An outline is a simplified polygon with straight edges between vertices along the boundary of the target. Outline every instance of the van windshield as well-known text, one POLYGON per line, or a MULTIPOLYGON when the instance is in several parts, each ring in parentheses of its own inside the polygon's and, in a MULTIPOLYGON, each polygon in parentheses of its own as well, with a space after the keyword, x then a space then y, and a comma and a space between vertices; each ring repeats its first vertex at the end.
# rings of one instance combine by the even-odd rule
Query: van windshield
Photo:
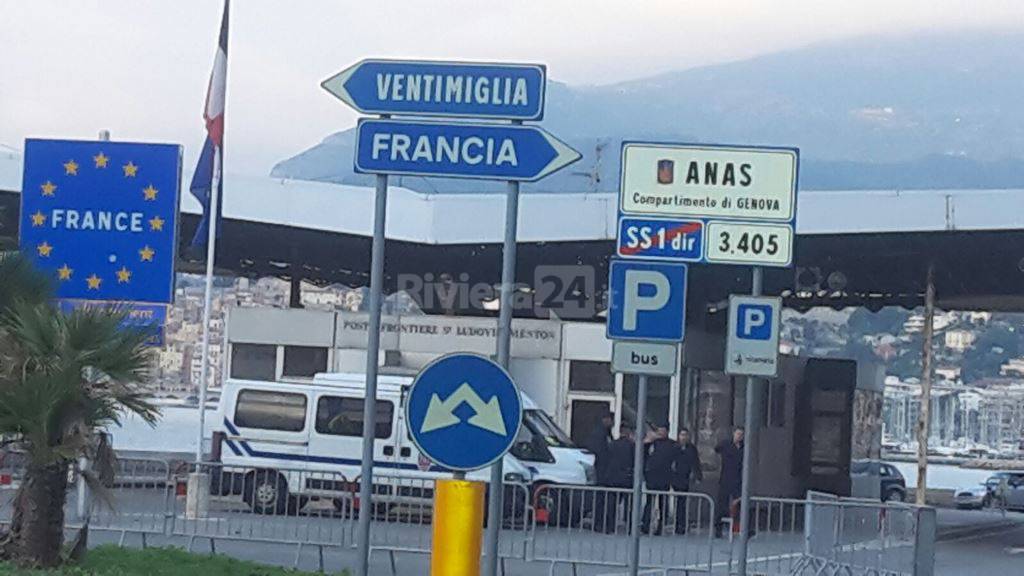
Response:
POLYGON ((524 412, 524 424, 536 435, 544 439, 545 443, 550 447, 565 448, 577 448, 573 442, 564 431, 562 431, 552 419, 543 411, 536 409, 529 409, 524 412))

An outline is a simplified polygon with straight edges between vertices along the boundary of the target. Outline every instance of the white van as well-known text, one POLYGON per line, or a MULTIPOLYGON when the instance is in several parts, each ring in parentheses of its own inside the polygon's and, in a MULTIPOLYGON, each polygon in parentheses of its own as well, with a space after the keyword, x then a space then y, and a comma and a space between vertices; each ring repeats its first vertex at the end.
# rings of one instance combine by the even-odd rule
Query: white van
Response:
MULTIPOLYGON (((221 463, 229 470, 243 469, 241 478, 218 482, 221 494, 240 494, 255 511, 282 513, 289 498, 340 498, 355 491, 361 468, 363 414, 366 377, 362 374, 334 373, 316 375, 311 381, 275 382, 228 379, 223 386, 215 430, 222 433, 221 463)), ((593 456, 574 446, 565 433, 523 393, 524 421, 515 443, 504 459, 505 481, 535 487, 545 484, 593 484, 593 456)), ((378 379, 376 429, 374 448, 375 493, 395 498, 400 495, 383 487, 406 479, 450 477, 452 472, 429 462, 411 442, 404 419, 404 399, 413 378, 406 376, 380 375, 378 379)), ((489 481, 489 468, 468 473, 468 479, 489 481)))

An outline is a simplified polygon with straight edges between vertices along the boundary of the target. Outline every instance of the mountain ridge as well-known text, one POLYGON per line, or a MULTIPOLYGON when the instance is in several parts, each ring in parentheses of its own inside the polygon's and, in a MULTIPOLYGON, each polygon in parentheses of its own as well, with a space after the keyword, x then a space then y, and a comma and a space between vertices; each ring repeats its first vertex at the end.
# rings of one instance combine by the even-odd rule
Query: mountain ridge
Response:
MULTIPOLYGON (((583 160, 569 169, 523 189, 550 191, 605 191, 617 189, 618 149, 623 139, 689 142, 744 143, 795 146, 801 148, 801 187, 821 190, 871 188, 1024 188, 1024 108, 1016 104, 1024 86, 1024 31, 915 34, 909 37, 867 37, 822 43, 737 61, 662 73, 651 77, 604 85, 572 86, 549 80, 545 120, 540 124, 581 151, 583 160)), ((352 130, 329 135, 321 143, 274 166, 272 176, 360 184, 370 181, 336 159, 352 157, 352 130)), ((403 185, 426 192, 500 191, 502 184, 441 179, 403 178, 403 185)))

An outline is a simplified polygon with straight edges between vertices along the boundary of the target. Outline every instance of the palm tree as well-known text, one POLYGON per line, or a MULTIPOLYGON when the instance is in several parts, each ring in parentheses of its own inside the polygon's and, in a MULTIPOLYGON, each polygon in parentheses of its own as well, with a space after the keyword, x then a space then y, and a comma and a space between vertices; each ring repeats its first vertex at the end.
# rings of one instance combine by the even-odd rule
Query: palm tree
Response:
POLYGON ((64 514, 69 466, 80 456, 88 455, 102 429, 118 421, 127 412, 134 412, 150 423, 155 421, 157 410, 145 401, 136 383, 147 380, 150 356, 145 344, 149 332, 123 326, 125 312, 117 307, 84 308, 65 314, 51 304, 49 283, 21 254, 0 255, 0 437, 25 451, 27 464, 23 481, 15 500, 14 516, 9 534, 0 545, 0 556, 8 556, 23 565, 45 567, 58 565, 63 541, 64 514))

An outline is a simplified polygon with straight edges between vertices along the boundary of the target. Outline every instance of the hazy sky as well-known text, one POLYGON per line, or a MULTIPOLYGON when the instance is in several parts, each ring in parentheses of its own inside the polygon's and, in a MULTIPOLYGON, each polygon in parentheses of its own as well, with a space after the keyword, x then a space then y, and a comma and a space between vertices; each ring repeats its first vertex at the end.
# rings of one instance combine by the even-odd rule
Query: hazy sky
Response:
MULTIPOLYGON (((371 56, 522 61, 548 63, 550 78, 574 84, 604 84, 670 70, 745 58, 820 41, 869 34, 896 34, 953 29, 1020 28, 1024 23, 1024 1, 1018 0, 587 0, 488 1, 484 0, 370 1, 234 0, 229 45, 227 121, 225 163, 227 172, 266 174, 274 163, 320 141, 325 135, 353 125, 356 115, 321 89, 318 82, 362 58, 371 56)), ((221 0, 0 0, 0 143, 20 149, 26 136, 93 138, 101 127, 112 130, 114 139, 176 142, 185 145, 187 174, 204 136, 201 113, 214 52, 221 0)))

